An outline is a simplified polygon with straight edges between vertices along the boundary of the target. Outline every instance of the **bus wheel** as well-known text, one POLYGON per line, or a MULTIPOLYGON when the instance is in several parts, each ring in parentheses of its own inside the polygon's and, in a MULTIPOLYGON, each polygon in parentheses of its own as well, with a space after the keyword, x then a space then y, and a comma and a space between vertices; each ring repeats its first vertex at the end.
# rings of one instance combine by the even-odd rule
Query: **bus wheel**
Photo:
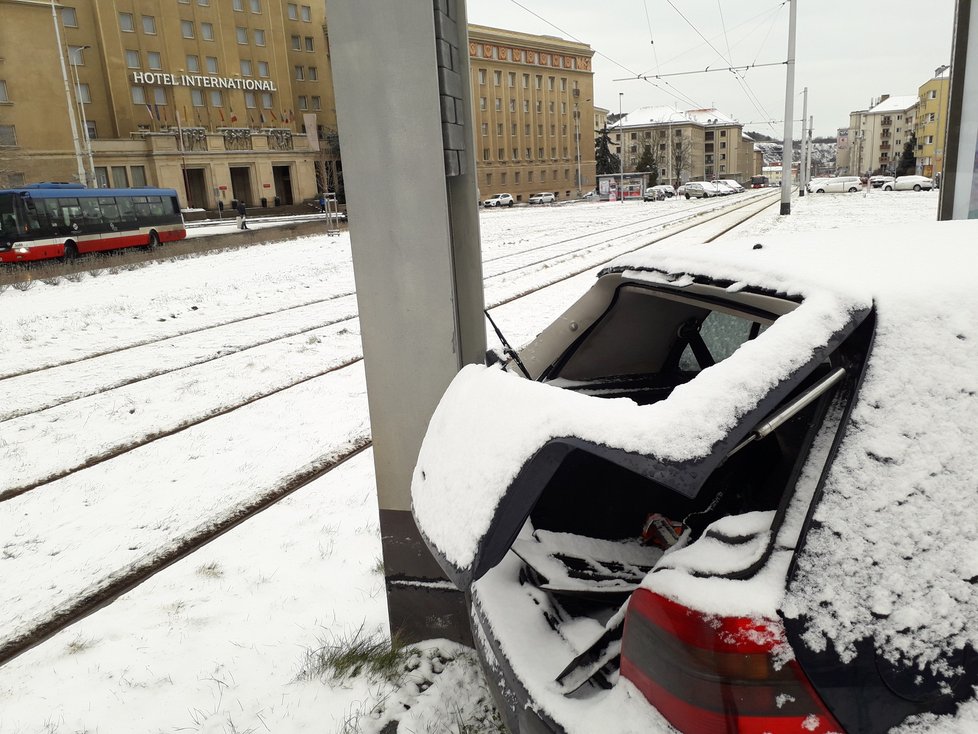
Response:
POLYGON ((155 230, 151 230, 149 237, 148 249, 152 251, 157 249, 160 244, 160 240, 158 235, 155 230))
POLYGON ((69 262, 73 261, 77 258, 78 254, 77 246, 73 242, 69 241, 64 244, 64 251, 63 258, 65 262, 69 262))

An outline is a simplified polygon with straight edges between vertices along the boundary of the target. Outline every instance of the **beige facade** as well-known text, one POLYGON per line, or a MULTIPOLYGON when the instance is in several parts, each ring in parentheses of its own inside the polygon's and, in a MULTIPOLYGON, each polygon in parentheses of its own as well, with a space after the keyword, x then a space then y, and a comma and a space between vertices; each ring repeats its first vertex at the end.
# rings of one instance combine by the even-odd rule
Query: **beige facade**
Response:
POLYGON ((917 173, 930 177, 936 176, 943 173, 943 167, 950 87, 950 77, 944 76, 932 78, 919 87, 916 123, 916 143, 917 173))
POLYGON ((594 133, 589 127, 595 115, 593 100, 592 49, 586 44, 474 25, 469 25, 469 42, 475 147, 480 198, 484 199, 496 193, 510 193, 519 201, 526 201, 534 192, 551 191, 560 199, 574 198, 595 188, 594 133))
POLYGON ((867 109, 851 112, 848 138, 849 146, 849 171, 852 175, 894 170, 902 154, 904 145, 914 134, 918 101, 916 96, 895 96, 883 95, 867 109))
POLYGON ((273 0, 58 0, 57 17, 69 90, 64 82, 50 3, 31 0, 0 0, 0 47, 6 51, 0 63, 0 171, 6 185, 43 180, 83 180, 91 186, 154 185, 177 188, 183 206, 212 208, 238 197, 256 206, 261 198, 286 204, 316 197, 320 186, 334 182, 338 167, 338 144, 323 4, 273 0), (69 119, 73 111, 78 129, 76 146, 69 119))
POLYGON ((650 149, 658 170, 657 180, 674 184, 692 180, 733 179, 743 183, 758 173, 753 141, 744 137, 742 124, 714 109, 678 110, 671 107, 645 107, 630 112, 611 128, 611 140, 618 146, 623 158, 625 171, 634 171, 646 147, 650 149))

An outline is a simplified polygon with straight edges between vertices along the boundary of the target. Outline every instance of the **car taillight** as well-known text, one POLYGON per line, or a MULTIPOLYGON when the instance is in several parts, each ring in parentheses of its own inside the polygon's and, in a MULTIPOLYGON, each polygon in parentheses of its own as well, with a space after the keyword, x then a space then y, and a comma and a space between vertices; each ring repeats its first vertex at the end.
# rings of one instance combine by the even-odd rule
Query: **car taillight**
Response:
POLYGON ((780 621, 705 615, 643 588, 632 594, 627 610, 621 660, 621 675, 630 680, 671 724, 685 734, 841 734, 843 730, 826 708, 794 659, 783 659, 788 648, 780 621))

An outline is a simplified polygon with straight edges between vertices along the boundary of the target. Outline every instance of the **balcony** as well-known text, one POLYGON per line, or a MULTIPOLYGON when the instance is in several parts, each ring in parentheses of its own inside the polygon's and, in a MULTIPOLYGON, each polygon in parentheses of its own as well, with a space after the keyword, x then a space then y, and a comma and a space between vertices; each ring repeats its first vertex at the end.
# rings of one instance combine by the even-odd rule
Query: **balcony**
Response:
POLYGON ((881 123, 883 127, 890 126, 893 124, 893 118, 889 116, 887 116, 882 119, 881 123))

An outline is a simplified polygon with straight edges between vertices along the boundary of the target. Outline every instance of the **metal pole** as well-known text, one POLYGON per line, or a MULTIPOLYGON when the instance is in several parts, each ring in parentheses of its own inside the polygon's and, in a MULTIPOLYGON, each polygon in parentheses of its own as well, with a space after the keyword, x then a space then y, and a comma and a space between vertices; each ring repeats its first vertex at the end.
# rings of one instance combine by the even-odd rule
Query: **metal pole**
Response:
POLYGON ((73 107, 69 81, 65 63, 58 16, 54 0, 51 0, 52 17, 56 36, 56 44, 61 68, 71 130, 78 172, 79 182, 87 185, 87 177, 84 166, 78 133, 78 129, 73 107))
POLYGON ((793 114, 795 62, 795 45, 797 10, 797 0, 788 0, 790 9, 785 102, 784 121, 784 132, 780 215, 790 215, 791 165, 793 154, 793 114))
POLYGON ((800 153, 799 188, 799 197, 804 197, 806 194, 806 185, 807 181, 806 168, 806 142, 804 132, 807 117, 808 97, 808 90, 806 86, 802 91, 803 97, 802 134, 801 138, 800 153))
POLYGON ((96 176, 90 137, 87 126, 87 118, 84 105, 85 103, 80 96, 80 79, 78 73, 77 67, 81 57, 81 53, 92 48, 90 45, 84 45, 75 49, 75 58, 69 58, 69 63, 72 67, 75 90, 75 99, 79 109, 79 113, 81 120, 82 135, 84 136, 85 150, 88 160, 90 172, 90 180, 95 187, 98 187, 98 181, 96 176))
POLYGON ((575 102, 575 112, 576 130, 575 135, 577 166, 577 195, 579 199, 581 196, 581 185, 582 181, 581 168, 580 143, 580 125, 579 116, 580 114, 578 102, 575 102))
POLYGON ((619 108, 619 123, 621 144, 620 147, 620 178, 619 195, 620 201, 624 202, 624 167, 625 141, 623 127, 622 105, 623 93, 619 92, 619 99, 620 103, 619 108))
POLYGON ((813 138, 813 115, 809 117, 809 123, 807 139, 807 153, 806 176, 806 183, 811 180, 811 175, 813 167, 812 161, 813 145, 812 136, 813 138))
POLYGON ((192 206, 190 198, 189 187, 189 182, 186 165, 185 150, 184 141, 182 133, 182 123, 179 109, 175 109, 175 115, 177 124, 178 136, 178 145, 181 156, 181 162, 182 176, 185 189, 185 201, 188 208, 192 206))

